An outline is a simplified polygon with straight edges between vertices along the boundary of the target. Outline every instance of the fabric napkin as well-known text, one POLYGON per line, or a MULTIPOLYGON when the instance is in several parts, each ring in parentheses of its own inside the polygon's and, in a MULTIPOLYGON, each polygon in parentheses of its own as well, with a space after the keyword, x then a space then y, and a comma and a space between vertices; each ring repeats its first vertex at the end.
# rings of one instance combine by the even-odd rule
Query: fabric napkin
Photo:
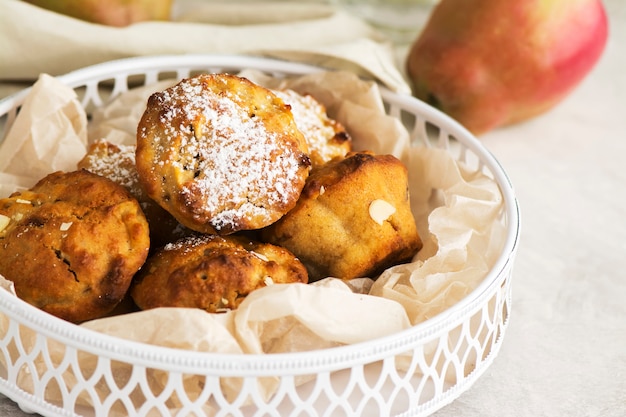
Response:
POLYGON ((106 61, 134 56, 200 53, 258 55, 312 64, 329 68, 349 70, 367 78, 373 78, 394 91, 410 93, 408 84, 395 62, 393 46, 384 36, 363 21, 327 4, 303 2, 218 2, 191 0, 174 0, 171 21, 142 22, 121 28, 90 23, 45 10, 19 0, 3 0, 0 4, 0 83, 21 81, 32 82, 42 73, 60 75, 79 68, 106 61))

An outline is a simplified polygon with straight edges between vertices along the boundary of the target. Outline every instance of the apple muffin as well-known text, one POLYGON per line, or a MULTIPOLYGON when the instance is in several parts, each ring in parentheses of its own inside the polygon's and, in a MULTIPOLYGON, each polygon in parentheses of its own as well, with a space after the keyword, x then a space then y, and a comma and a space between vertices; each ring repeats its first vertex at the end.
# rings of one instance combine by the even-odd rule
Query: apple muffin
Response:
POLYGON ((17 296, 49 313, 66 320, 77 323, 103 316, 115 308, 128 291, 132 278, 146 260, 149 249, 149 234, 147 221, 136 199, 123 187, 108 179, 84 170, 70 172, 55 172, 45 177, 29 190, 22 191, 0 200, 0 274, 14 283, 17 296))
POLYGON ((242 230, 260 229, 276 221, 295 205, 309 173, 311 164, 305 139, 297 127, 289 107, 271 91, 252 82, 245 78, 227 74, 204 74, 181 81, 176 85, 151 95, 139 124, 137 134, 136 165, 140 180, 149 196, 187 227, 198 232, 225 235, 242 230))
POLYGON ((201 234, 193 236, 189 236, 167 245, 149 258, 133 283, 130 293, 137 306, 142 309, 162 307, 177 307, 200 308, 212 313, 218 313, 237 308, 246 296, 254 290, 268 285, 286 283, 308 283, 308 277, 306 269, 296 257, 285 249, 271 244, 254 241, 241 236, 230 235, 226 236, 201 234))
POLYGON ((308 94, 301 94, 291 89, 273 90, 286 103, 290 106, 295 121, 298 128, 303 134, 308 146, 309 154, 313 168, 324 164, 337 157, 343 157, 351 151, 352 139, 342 124, 329 117, 324 106, 312 96, 308 94))
POLYGON ((352 152, 342 159, 338 158, 312 171, 295 208, 277 222, 262 230, 261 235, 263 240, 286 248, 299 258, 307 268, 310 280, 314 281, 328 276, 345 279, 361 277, 373 277, 389 266, 408 261, 421 249, 422 244, 410 206, 408 187, 408 172, 403 163, 392 155, 376 155, 370 152, 352 152))

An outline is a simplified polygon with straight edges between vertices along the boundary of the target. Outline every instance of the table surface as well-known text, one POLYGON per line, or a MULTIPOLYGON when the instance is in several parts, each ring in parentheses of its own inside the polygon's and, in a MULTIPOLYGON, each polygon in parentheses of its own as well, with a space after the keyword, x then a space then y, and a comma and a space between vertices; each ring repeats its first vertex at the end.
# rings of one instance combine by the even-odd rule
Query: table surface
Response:
MULTIPOLYGON (((585 416, 620 417, 626 414, 626 171, 623 167, 626 156, 626 4, 623 0, 606 0, 610 23, 610 38, 603 57, 591 73, 575 91, 554 109, 530 121, 486 134, 481 139, 503 165, 515 187, 522 211, 521 243, 514 268, 513 299, 510 323, 499 355, 483 376, 454 402, 435 413, 435 417, 512 416, 585 416)), ((0 396, 0 415, 7 417, 27 417, 11 400, 0 396)))

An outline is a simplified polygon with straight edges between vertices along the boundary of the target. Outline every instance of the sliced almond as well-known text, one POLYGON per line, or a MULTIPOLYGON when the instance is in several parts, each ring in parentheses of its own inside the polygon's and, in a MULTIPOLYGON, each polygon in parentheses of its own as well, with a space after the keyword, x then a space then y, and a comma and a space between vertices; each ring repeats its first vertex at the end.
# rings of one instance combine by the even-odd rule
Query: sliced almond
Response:
POLYGON ((396 208, 392 205, 386 201, 381 199, 377 199, 372 201, 369 207, 369 214, 372 219, 377 223, 381 225, 390 217, 396 212, 396 208))
POLYGON ((10 222, 10 218, 8 216, 2 215, 0 213, 0 232, 1 232, 7 227, 10 222))
POLYGON ((28 200, 24 199, 19 199, 19 198, 15 200, 17 203, 24 204, 32 204, 32 202, 28 200))
POLYGON ((266 276, 264 279, 264 284, 267 286, 273 285, 274 283, 273 279, 269 276, 266 276))
POLYGON ((265 255, 252 251, 253 254, 257 257, 265 262, 269 262, 269 257, 268 259, 265 255))
POLYGON ((60 227, 60 230, 63 231, 67 231, 72 226, 73 222, 63 222, 60 227))
POLYGON ((325 192, 325 188, 322 184, 322 186, 320 186, 319 193, 319 195, 323 195, 325 192))

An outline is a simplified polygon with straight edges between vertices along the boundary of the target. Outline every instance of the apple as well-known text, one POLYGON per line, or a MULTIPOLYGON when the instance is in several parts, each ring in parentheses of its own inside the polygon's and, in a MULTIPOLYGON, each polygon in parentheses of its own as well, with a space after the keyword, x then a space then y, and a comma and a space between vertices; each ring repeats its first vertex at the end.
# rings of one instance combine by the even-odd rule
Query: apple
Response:
POLYGON ((438 108, 458 121, 475 134, 480 135, 497 127, 522 121, 546 112, 568 95, 584 78, 600 58, 608 39, 608 25, 606 12, 601 0, 442 0, 433 10, 426 25, 409 49, 406 61, 407 76, 413 84, 414 95, 438 108))
POLYGON ((126 26, 136 22, 151 20, 169 20, 173 0, 23 0, 29 3, 46 9, 55 12, 79 19, 94 23, 119 27, 126 26))

